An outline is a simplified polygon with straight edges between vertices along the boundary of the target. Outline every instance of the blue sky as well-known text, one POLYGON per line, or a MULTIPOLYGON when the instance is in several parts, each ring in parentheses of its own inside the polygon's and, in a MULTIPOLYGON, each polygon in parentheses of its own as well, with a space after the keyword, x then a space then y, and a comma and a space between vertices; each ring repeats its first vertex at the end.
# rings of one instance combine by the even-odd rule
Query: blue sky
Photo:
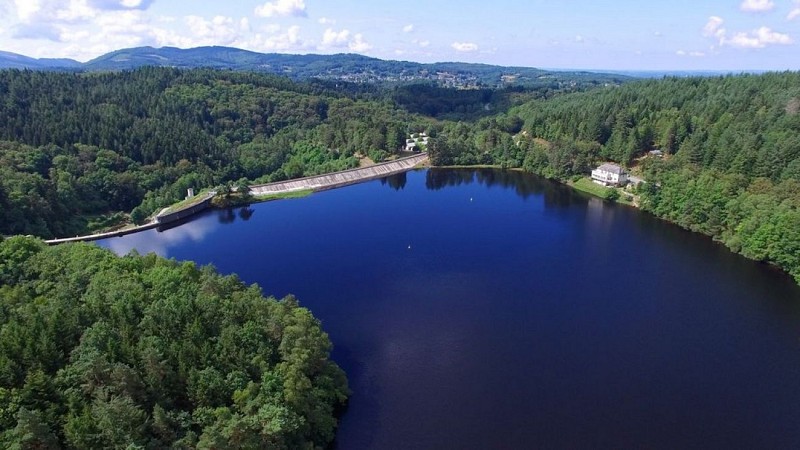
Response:
POLYGON ((84 61, 116 49, 140 46, 174 46, 184 48, 206 45, 233 46, 261 52, 302 53, 357 53, 380 58, 425 62, 458 61, 551 68, 637 70, 800 70, 800 0, 678 0, 658 2, 619 0, 604 2, 584 0, 545 1, 541 0, 426 0, 315 0, 231 1, 103 0, 0 0, 0 49, 36 57, 68 57, 84 61))

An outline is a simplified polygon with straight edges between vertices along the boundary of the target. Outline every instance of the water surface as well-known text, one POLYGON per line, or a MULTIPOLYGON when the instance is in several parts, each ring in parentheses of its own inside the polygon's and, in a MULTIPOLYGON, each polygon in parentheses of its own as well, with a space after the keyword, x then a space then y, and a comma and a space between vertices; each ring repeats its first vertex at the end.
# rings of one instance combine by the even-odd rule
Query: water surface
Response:
POLYGON ((774 269, 729 253, 724 247, 630 208, 606 203, 535 177, 513 172, 433 170, 415 172, 295 199, 260 204, 229 211, 214 211, 164 233, 153 230, 99 243, 121 253, 134 249, 208 264, 262 286, 265 293, 281 296, 291 292, 321 320, 335 346, 333 357, 347 373, 353 394, 337 435, 337 448, 800 448, 800 290, 789 277, 774 269))

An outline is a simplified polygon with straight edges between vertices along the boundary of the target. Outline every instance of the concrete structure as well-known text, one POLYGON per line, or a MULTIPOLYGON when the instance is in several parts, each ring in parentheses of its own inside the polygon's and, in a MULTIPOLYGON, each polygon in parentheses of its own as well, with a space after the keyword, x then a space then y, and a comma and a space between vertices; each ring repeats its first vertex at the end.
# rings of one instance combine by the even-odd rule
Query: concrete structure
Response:
POLYGON ((627 182, 627 173, 618 165, 609 163, 605 163, 600 166, 591 173, 592 180, 596 183, 606 186, 624 186, 627 182))
POLYGON ((210 207, 211 201, 216 194, 217 193, 213 191, 207 193, 203 199, 197 202, 175 211, 167 212, 162 211, 155 218, 155 222, 161 225, 166 224, 180 220, 196 214, 210 207))
POLYGON ((318 191, 340 187, 365 181, 380 178, 407 171, 427 160, 427 154, 420 154, 381 164, 322 175, 266 184, 250 186, 251 194, 256 196, 291 192, 307 190, 318 191))

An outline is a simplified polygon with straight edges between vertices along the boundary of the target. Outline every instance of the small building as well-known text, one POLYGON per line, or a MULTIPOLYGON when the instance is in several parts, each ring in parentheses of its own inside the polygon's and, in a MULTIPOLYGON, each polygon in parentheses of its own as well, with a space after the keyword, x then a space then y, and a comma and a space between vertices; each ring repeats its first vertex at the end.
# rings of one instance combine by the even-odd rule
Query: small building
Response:
POLYGON ((628 175, 623 168, 616 164, 606 163, 601 165, 596 169, 591 172, 591 177, 594 182, 606 186, 622 186, 626 184, 628 179, 628 175))
POLYGON ((659 157, 659 158, 663 157, 663 153, 661 150, 655 149, 648 152, 648 155, 654 157, 659 157))
POLYGON ((428 142, 429 138, 425 132, 423 132, 418 134, 416 133, 411 134, 409 139, 406 139, 405 151, 423 151, 427 149, 428 142))

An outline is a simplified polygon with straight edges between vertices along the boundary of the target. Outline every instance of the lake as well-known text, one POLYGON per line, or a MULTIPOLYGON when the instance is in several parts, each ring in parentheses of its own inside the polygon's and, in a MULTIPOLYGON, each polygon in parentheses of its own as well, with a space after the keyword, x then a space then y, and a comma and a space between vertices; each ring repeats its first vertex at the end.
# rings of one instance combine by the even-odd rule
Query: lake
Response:
POLYGON ((121 254, 133 249, 214 266, 279 297, 292 293, 319 318, 334 344, 333 359, 346 371, 353 393, 337 434, 337 449, 457 448, 800 448, 800 288, 784 273, 728 252, 723 246, 626 206, 607 203, 529 174, 497 170, 428 170, 412 172, 297 199, 270 202, 227 211, 211 211, 164 233, 154 230, 99 242, 121 254))

